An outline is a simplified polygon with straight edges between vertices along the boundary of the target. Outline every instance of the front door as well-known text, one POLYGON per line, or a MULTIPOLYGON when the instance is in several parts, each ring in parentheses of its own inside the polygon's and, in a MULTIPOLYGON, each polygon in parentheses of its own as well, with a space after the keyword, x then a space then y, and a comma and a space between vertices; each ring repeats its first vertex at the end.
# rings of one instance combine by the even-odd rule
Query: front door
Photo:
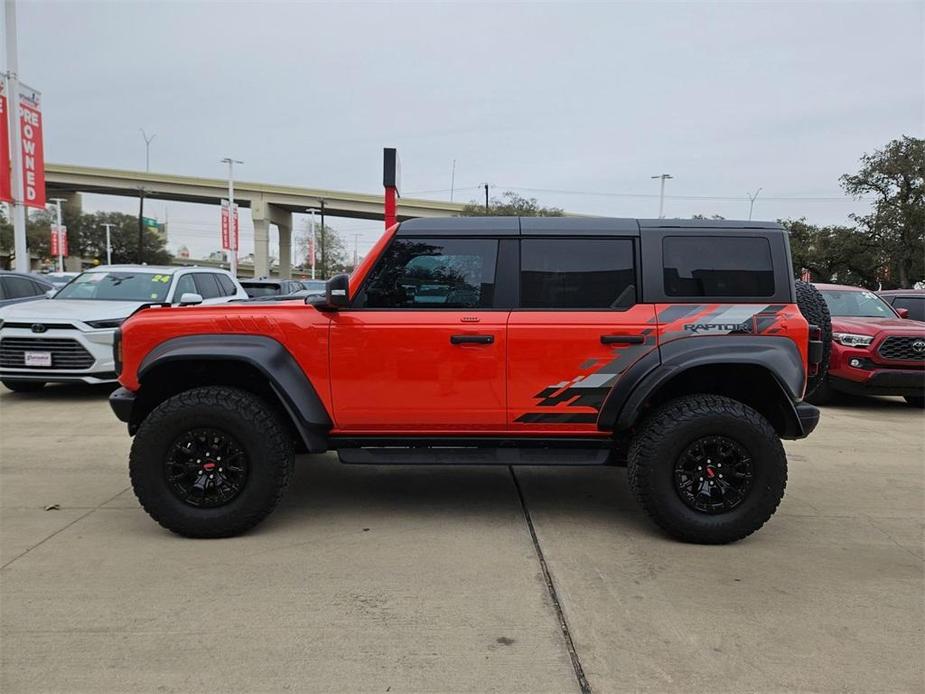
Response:
POLYGON ((521 242, 520 307, 512 312, 508 323, 509 381, 509 425, 514 431, 550 434, 572 432, 598 432, 596 422, 603 402, 626 369, 657 346, 653 306, 636 303, 637 291, 633 238, 599 237, 595 238, 524 238, 521 242))
POLYGON ((499 242, 493 238, 420 238, 399 236, 393 239, 353 301, 352 308, 333 313, 331 328, 331 369, 334 418, 337 430, 355 432, 454 433, 464 424, 466 429, 502 431, 506 422, 505 363, 507 310, 494 310, 495 279, 499 242))

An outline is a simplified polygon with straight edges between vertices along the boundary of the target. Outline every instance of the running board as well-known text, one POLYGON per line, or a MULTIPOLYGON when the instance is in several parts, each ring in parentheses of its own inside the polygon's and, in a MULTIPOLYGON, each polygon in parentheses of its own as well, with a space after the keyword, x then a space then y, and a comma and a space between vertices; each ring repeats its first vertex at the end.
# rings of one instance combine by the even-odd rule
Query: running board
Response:
POLYGON ((339 448, 337 452, 341 462, 347 464, 442 465, 555 465, 564 466, 605 465, 612 462, 610 448, 593 447, 589 448, 491 447, 455 447, 449 446, 425 447, 421 446, 409 447, 373 447, 339 448))

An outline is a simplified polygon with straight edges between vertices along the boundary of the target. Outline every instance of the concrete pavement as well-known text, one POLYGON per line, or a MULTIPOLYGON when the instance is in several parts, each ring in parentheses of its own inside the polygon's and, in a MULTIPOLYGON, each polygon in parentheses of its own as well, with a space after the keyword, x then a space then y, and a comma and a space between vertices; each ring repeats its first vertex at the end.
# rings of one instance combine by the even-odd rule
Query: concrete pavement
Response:
POLYGON ((185 541, 162 530, 141 511, 128 487, 126 464, 129 437, 108 410, 105 389, 50 387, 35 396, 0 392, 0 626, 3 692, 82 691, 580 692, 572 654, 593 692, 923 691, 925 563, 923 556, 925 416, 893 399, 854 401, 826 409, 818 431, 807 441, 787 443, 791 464, 787 495, 777 515, 758 534, 733 546, 703 547, 671 542, 652 527, 629 498, 623 469, 518 469, 516 487, 507 468, 341 467, 332 456, 302 459, 282 507, 251 535, 222 541, 185 541), (564 634, 552 597, 554 590, 568 626, 564 634), (536 529, 536 546, 525 519, 525 507, 536 529), (545 580, 538 554, 548 566, 552 587, 545 580))

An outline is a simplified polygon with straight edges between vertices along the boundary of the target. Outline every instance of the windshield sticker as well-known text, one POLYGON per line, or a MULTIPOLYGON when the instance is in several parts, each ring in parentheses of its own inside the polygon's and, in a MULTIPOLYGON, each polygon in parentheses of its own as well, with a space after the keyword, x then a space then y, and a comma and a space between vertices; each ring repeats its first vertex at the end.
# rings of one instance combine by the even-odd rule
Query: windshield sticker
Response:
POLYGON ((170 277, 169 275, 154 274, 152 277, 151 281, 154 282, 169 283, 170 277))

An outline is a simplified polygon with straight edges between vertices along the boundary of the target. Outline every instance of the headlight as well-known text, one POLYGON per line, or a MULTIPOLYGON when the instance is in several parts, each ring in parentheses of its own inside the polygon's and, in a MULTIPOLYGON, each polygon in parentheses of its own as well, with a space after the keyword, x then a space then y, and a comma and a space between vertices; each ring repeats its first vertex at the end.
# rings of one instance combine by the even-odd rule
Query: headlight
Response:
POLYGON ((874 338, 871 336, 847 333, 833 332, 833 339, 840 344, 849 347, 865 347, 871 344, 874 338))
POLYGON ((113 328, 119 327, 126 319, 124 317, 119 319, 114 319, 94 321, 86 321, 86 324, 96 329, 113 328))

